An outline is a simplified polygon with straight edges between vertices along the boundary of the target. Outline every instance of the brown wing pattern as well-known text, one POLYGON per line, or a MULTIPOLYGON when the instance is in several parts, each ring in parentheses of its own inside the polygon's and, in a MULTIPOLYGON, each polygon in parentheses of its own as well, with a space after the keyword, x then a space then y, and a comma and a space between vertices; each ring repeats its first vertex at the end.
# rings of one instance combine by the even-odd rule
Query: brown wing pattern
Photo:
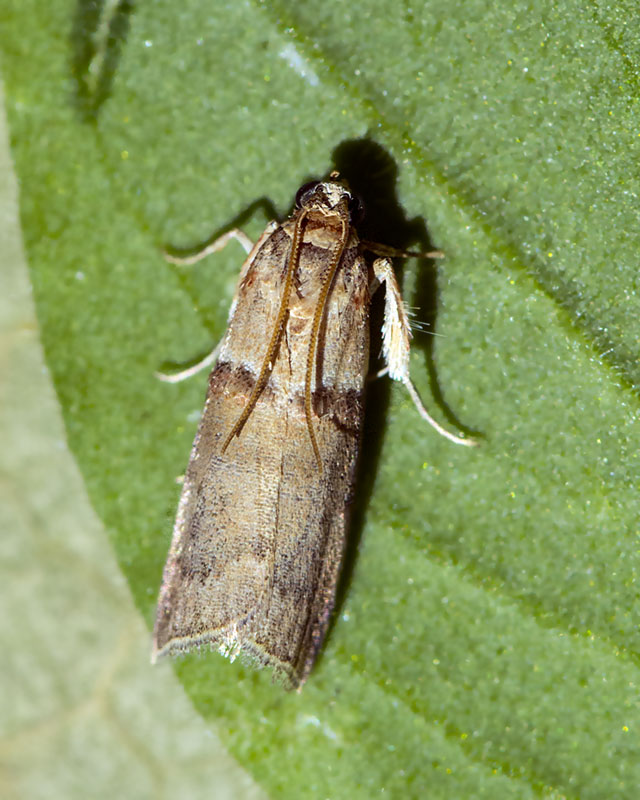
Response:
POLYGON ((313 424, 324 464, 321 472, 315 459, 304 413, 305 368, 319 276, 329 265, 331 251, 322 240, 322 231, 306 230, 285 326, 269 380, 238 437, 221 454, 221 444, 242 412, 258 374, 279 302, 293 223, 289 221, 274 232, 256 255, 238 289, 237 302, 217 364, 212 373, 206 404, 191 454, 160 597, 154 643, 157 655, 208 643, 231 657, 239 652, 260 663, 270 665, 285 683, 296 687, 305 680, 324 637, 334 601, 335 587, 344 548, 345 530, 361 428, 363 383, 368 361, 368 275, 353 232, 328 296, 318 349, 313 396, 313 424))

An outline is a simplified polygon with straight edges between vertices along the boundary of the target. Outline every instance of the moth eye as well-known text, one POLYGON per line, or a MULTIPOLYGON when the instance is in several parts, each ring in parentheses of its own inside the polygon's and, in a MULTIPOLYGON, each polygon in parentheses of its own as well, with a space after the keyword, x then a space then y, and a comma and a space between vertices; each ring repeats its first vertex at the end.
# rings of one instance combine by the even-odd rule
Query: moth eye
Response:
POLYGON ((319 185, 320 181, 312 181, 305 184, 297 191, 295 199, 295 204, 298 209, 302 206, 305 195, 310 192, 314 189, 319 185))
POLYGON ((352 195, 349 201, 349 209, 352 223, 357 224, 362 221, 365 215, 365 208, 361 199, 356 195, 352 195))

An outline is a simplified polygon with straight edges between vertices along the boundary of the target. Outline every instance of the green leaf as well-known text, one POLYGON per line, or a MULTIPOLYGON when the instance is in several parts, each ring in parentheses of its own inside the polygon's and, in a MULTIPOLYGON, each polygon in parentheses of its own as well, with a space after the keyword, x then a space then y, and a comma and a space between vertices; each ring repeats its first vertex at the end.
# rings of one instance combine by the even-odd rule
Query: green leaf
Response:
MULTIPOLYGON (((273 797, 364 798, 383 792, 393 797, 636 797, 640 783, 638 680, 638 410, 640 311, 637 291, 639 119, 634 5, 448 3, 336 2, 89 4, 53 0, 43 16, 34 0, 14 0, 2 37, 13 150, 20 179, 22 221, 47 359, 63 409, 69 441, 142 615, 151 622, 178 491, 174 478, 185 468, 207 377, 168 388, 152 376, 159 367, 196 360, 220 337, 242 255, 230 248, 187 273, 162 260, 162 246, 197 246, 264 196, 284 215, 299 185, 337 165, 365 193, 376 238, 395 244, 436 245, 446 253, 435 275, 413 262, 404 267, 406 299, 439 335, 415 334, 413 376, 439 419, 482 434, 477 449, 457 448, 422 426, 402 388, 375 387, 370 397, 362 477, 339 613, 324 653, 302 695, 285 695, 263 675, 211 655, 187 658, 176 667, 197 711, 220 727, 228 747, 273 797)), ((267 217, 260 211, 242 218, 250 235, 258 235, 267 217)))

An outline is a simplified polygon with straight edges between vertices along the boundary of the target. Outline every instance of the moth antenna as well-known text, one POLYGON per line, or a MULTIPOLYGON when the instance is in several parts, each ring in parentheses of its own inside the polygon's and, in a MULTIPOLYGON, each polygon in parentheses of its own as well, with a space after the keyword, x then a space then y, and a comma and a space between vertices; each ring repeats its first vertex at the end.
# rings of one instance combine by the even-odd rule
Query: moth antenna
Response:
POLYGON ((322 287, 314 315, 307 360, 305 380, 305 413, 307 425, 319 470, 322 471, 322 463, 319 449, 313 427, 312 414, 312 397, 311 386, 321 324, 327 297, 345 248, 349 232, 349 211, 344 208, 341 217, 342 230, 340 239, 331 262, 327 277, 322 287))
POLYGON ((258 399, 268 380, 268 375, 274 365, 279 344, 285 324, 288 311, 289 298, 294 275, 299 258, 301 235, 301 224, 306 216, 306 212, 302 212, 296 223, 292 245, 278 314, 267 350, 261 366, 260 372, 244 409, 228 435, 221 449, 223 454, 232 439, 239 434, 248 419, 256 404, 258 399))

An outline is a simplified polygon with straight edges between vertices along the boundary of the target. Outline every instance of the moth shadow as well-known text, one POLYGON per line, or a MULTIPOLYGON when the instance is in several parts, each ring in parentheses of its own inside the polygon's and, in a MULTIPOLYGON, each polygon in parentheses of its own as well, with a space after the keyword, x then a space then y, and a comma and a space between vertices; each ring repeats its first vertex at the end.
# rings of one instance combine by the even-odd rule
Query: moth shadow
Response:
POLYGON ((263 196, 254 201, 222 227, 214 231, 206 240, 186 249, 180 249, 171 247, 167 247, 166 252, 169 256, 180 258, 191 256, 194 252, 198 253, 206 248, 229 231, 236 228, 242 230, 248 221, 252 219, 258 211, 261 211, 267 221, 276 220, 279 216, 273 204, 268 198, 263 196))
POLYGON ((133 0, 120 0, 114 3, 107 0, 77 0, 70 37, 71 43, 71 71, 76 83, 76 103, 85 119, 92 122, 96 119, 100 109, 110 93, 123 45, 129 32, 129 21, 134 5, 133 0))
MULTIPOLYGON (((343 142, 333 152, 334 167, 347 182, 351 191, 359 196, 364 206, 364 219, 358 226, 360 238, 381 243, 402 250, 428 252, 434 249, 425 222, 422 218, 408 218, 398 200, 396 187, 398 171, 395 161, 385 149, 372 140, 365 138, 343 142)), ((379 464, 386 427, 385 422, 390 401, 391 381, 387 378, 370 381, 367 388, 365 418, 354 500, 344 562, 337 590, 336 608, 340 609, 351 584, 363 528, 379 464)), ((432 332, 435 328, 437 309, 437 275, 433 259, 417 259, 416 293, 410 302, 418 307, 419 320, 432 332)), ((444 401, 438 383, 433 350, 434 337, 414 331, 413 348, 423 351, 428 370, 432 396, 442 413, 452 426, 464 429, 444 401)), ((384 306, 384 291, 374 294, 371 309, 371 338, 370 375, 382 367, 379 356, 382 348, 381 334, 384 306)), ((394 259, 394 268, 401 286, 405 259, 394 259)), ((421 424, 416 414, 416 425, 421 424)), ((335 614, 330 625, 335 624, 335 614)))

